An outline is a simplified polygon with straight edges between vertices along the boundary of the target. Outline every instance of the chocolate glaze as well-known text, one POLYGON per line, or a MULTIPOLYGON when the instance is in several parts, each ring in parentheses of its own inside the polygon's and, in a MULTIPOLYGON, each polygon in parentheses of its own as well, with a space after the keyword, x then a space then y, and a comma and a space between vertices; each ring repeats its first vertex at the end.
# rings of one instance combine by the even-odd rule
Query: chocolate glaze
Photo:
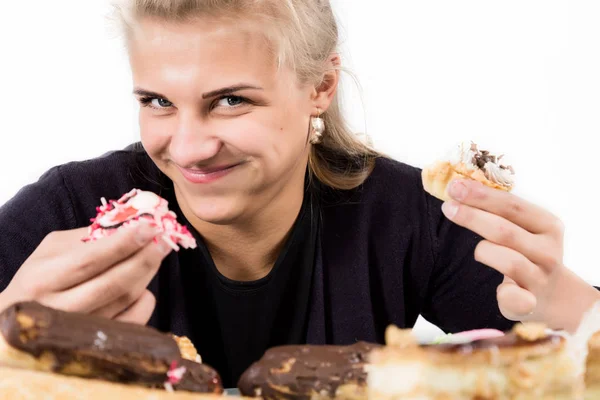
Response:
POLYGON ((125 224, 133 220, 140 220, 144 218, 146 218, 151 220, 155 219, 153 215, 149 213, 143 213, 133 218, 129 218, 123 221, 113 225, 104 225, 98 224, 102 229, 107 230, 114 230, 119 228, 125 224))
POLYGON ((468 353, 480 350, 487 350, 497 348, 501 349, 510 347, 511 348, 549 344, 552 345, 559 345, 563 339, 557 335, 549 335, 543 338, 531 341, 524 339, 513 332, 509 332, 504 336, 473 341, 468 343, 456 344, 449 343, 424 345, 423 348, 442 352, 468 353))
POLYGON ((222 392, 222 387, 218 374, 210 367, 182 359, 178 346, 173 338, 154 329, 140 325, 120 322, 85 314, 64 312, 52 309, 33 302, 25 302, 13 305, 0 314, 0 332, 10 346, 38 358, 50 359, 50 368, 53 372, 124 383, 130 383, 153 387, 162 387, 167 379, 167 374, 172 362, 186 366, 187 370, 181 382, 173 386, 182 390, 206 392, 222 392), (72 370, 74 366, 78 367, 76 371, 72 370))
POLYGON ((497 157, 493 155, 488 151, 482 150, 478 150, 476 145, 472 143, 471 147, 471 151, 475 153, 471 162, 479 168, 479 169, 484 170, 484 167, 487 162, 491 162, 498 165, 500 169, 509 170, 513 174, 515 173, 512 166, 506 166, 502 164, 497 164, 503 156, 497 157))
POLYGON ((179 361, 179 365, 186 367, 186 372, 183 376, 181 381, 177 384, 173 385, 174 389, 193 392, 214 393, 222 393, 223 391, 221 378, 215 370, 207 365, 184 359, 179 361))
POLYGON ((266 352, 262 359, 252 365, 242 376, 238 384, 241 393, 246 396, 254 397, 259 395, 266 399, 310 399, 314 393, 325 394, 333 398, 341 385, 353 383, 365 387, 367 375, 364 369, 368 352, 379 345, 360 342, 349 346, 316 346, 312 345, 298 346, 284 346, 272 348, 266 352))
POLYGON ((480 169, 483 169, 486 163, 489 162, 496 163, 496 157, 492 155, 487 151, 481 151, 477 153, 476 153, 473 158, 473 164, 477 165, 480 169))

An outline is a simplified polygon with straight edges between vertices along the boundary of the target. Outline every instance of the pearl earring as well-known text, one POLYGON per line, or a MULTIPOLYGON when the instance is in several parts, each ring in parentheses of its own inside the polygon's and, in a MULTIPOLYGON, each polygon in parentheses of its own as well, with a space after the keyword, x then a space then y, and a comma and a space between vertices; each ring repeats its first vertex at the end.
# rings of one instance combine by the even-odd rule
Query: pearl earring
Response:
POLYGON ((321 142, 322 135, 325 129, 325 125, 324 121, 321 117, 321 111, 318 107, 317 112, 317 117, 311 117, 311 128, 312 126, 310 141, 311 144, 317 144, 321 142))

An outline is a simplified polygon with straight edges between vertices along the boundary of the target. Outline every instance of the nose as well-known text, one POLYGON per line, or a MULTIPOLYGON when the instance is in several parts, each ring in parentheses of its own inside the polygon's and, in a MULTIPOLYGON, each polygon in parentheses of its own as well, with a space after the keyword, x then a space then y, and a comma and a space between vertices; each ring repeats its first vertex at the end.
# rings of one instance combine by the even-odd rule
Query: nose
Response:
POLYGON ((222 146, 222 142, 211 132, 210 124, 203 120, 201 116, 194 112, 183 112, 179 111, 177 118, 177 125, 171 137, 169 151, 171 159, 178 165, 185 168, 189 168, 201 163, 214 157, 218 154, 222 146))

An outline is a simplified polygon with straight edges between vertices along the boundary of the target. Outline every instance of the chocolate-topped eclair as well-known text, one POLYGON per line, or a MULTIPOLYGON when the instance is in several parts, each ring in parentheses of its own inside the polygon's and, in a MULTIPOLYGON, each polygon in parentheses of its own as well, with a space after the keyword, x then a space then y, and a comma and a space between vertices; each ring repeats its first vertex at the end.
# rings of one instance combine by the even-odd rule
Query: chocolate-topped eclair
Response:
POLYGON ((364 368, 368 353, 377 345, 361 342, 347 346, 323 346, 309 345, 276 347, 268 350, 262 358, 251 366, 241 377, 238 386, 243 395, 251 397, 261 397, 265 399, 331 399, 335 398, 354 399, 366 399, 366 373, 364 368))
POLYGON ((43 306, 35 302, 24 302, 13 305, 0 314, 0 365, 40 370, 62 374, 151 387, 166 387, 187 391, 221 393, 223 389, 218 374, 208 366, 183 359, 176 341, 170 336, 149 327, 116 321, 85 314, 60 311, 43 306))

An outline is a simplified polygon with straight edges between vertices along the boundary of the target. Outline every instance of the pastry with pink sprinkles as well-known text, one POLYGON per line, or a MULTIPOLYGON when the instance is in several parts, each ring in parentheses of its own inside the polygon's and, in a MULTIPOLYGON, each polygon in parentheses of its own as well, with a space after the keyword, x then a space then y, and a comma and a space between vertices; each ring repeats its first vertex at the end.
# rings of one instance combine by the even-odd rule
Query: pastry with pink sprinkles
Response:
POLYGON ((117 200, 108 201, 104 198, 101 199, 102 205, 97 208, 97 216, 91 219, 92 224, 89 228, 87 236, 81 240, 88 242, 112 235, 121 228, 138 224, 143 220, 160 228, 161 233, 156 237, 155 241, 161 239, 176 251, 182 247, 187 249, 196 247, 196 241, 187 228, 178 222, 176 214, 168 208, 168 202, 153 192, 134 189, 117 200))

